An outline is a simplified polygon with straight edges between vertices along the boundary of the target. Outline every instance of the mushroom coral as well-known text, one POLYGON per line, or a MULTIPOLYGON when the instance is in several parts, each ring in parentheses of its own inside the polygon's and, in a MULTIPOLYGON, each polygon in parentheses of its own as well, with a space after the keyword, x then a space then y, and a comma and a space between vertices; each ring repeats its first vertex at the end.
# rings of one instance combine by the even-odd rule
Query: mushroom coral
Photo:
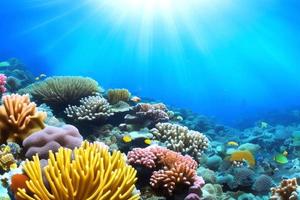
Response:
POLYGON ((45 126, 43 122, 46 118, 46 113, 37 111, 35 103, 31 102, 28 95, 10 94, 12 95, 7 95, 2 98, 4 104, 0 106, 0 143, 11 142, 15 142, 21 144, 24 139, 33 133, 37 131, 42 130, 45 126))

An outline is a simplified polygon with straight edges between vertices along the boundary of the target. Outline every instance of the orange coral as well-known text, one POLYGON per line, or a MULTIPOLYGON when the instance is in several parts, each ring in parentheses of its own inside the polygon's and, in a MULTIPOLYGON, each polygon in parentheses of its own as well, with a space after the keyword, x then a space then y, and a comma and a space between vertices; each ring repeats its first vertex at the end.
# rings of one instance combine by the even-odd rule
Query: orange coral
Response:
POLYGON ((46 117, 46 113, 42 112, 38 112, 36 109, 36 104, 30 101, 29 96, 25 95, 11 94, 12 95, 7 95, 3 97, 3 105, 0 106, 0 143, 11 142, 21 143, 25 138, 35 132, 40 130, 44 128, 45 126, 43 122, 46 117))
POLYGON ((248 163, 252 168, 255 164, 255 159, 253 155, 250 151, 244 150, 246 151, 236 151, 232 153, 230 157, 230 161, 244 161, 244 160, 248 162, 248 163))
MULTIPOLYGON (((29 179, 29 177, 27 175, 23 174, 17 174, 13 175, 11 179, 11 183, 10 188, 13 193, 16 194, 16 192, 18 191, 18 187, 19 188, 27 190, 28 188, 26 184, 26 181, 30 180, 29 179)), ((16 195, 15 195, 15 199, 18 200, 23 200, 23 198, 19 197, 16 195)))
POLYGON ((298 179, 295 178, 291 179, 283 180, 280 185, 280 186, 272 188, 271 189, 271 195, 270 199, 273 200, 273 199, 275 200, 279 199, 286 200, 298 199, 297 188, 298 187, 297 180, 298 179))

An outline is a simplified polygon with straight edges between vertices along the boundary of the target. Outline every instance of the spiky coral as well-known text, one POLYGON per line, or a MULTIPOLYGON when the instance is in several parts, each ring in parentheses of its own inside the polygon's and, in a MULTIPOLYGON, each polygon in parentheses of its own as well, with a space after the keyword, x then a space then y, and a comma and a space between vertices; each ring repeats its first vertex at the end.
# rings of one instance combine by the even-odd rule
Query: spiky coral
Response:
POLYGON ((28 95, 23 95, 14 94, 10 95, 3 96, 3 105, 0 106, 0 143, 11 142, 22 143, 23 140, 31 134, 44 128, 45 126, 43 122, 46 117, 46 113, 37 111, 35 103, 31 102, 28 95))
POLYGON ((108 102, 111 104, 115 104, 121 101, 127 102, 127 100, 128 102, 131 95, 131 93, 126 89, 111 89, 107 91, 108 102))
POLYGON ((154 171, 150 179, 150 184, 152 187, 165 192, 169 195, 173 195, 172 194, 178 185, 184 185, 191 186, 200 179, 196 176, 197 163, 189 156, 183 156, 180 154, 162 147, 148 147, 144 149, 138 148, 134 149, 127 154, 129 163, 142 166, 148 168, 152 169, 157 168, 161 168, 160 170, 154 171))
POLYGON ((28 93, 32 95, 34 99, 47 104, 54 107, 58 106, 63 107, 67 106, 68 104, 72 104, 76 103, 80 99, 94 94, 100 91, 98 84, 95 80, 89 78, 77 76, 57 76, 53 77, 50 77, 40 82, 31 85, 19 91, 21 93, 28 93))
POLYGON ((32 161, 27 160, 23 168, 31 180, 26 183, 30 191, 19 189, 17 195, 24 199, 33 200, 37 199, 50 200, 54 199, 65 200, 72 200, 76 199, 81 200, 139 200, 139 195, 134 193, 136 178, 136 173, 135 169, 127 165, 123 156, 118 150, 110 154, 105 146, 95 143, 91 144, 85 141, 80 148, 74 150, 72 155, 72 150, 65 148, 60 148, 58 152, 54 155, 50 150, 48 164, 44 169, 46 178, 50 186, 49 191, 43 183, 42 173, 38 156, 34 156, 32 161))
POLYGON ((297 200, 299 195, 298 196, 296 189, 297 191, 298 183, 297 185, 297 180, 298 179, 295 178, 291 179, 283 180, 280 185, 276 188, 271 188, 271 195, 270 199, 273 200, 297 200))
POLYGON ((80 101, 81 105, 79 106, 68 106, 65 110, 65 114, 66 112, 67 116, 76 120, 86 120, 105 119, 114 114, 109 104, 106 99, 100 96, 90 96, 88 97, 82 98, 80 101))
POLYGON ((169 123, 158 123, 155 128, 151 130, 156 139, 160 140, 160 141, 165 143, 167 147, 168 148, 175 151, 180 152, 184 154, 188 154, 195 158, 197 160, 199 159, 204 150, 206 150, 208 146, 209 142, 209 141, 207 137, 201 133, 196 131, 190 130, 187 127, 169 123))

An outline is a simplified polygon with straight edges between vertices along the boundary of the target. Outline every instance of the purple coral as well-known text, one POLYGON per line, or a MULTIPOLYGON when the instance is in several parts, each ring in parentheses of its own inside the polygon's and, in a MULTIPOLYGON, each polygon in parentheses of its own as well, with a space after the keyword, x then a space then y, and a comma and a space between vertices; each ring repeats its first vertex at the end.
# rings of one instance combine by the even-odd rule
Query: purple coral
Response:
POLYGON ((2 94, 6 92, 6 86, 5 88, 7 78, 6 75, 2 74, 0 74, 0 93, 2 94))
POLYGON ((136 114, 138 117, 148 119, 156 123, 159 122, 164 122, 169 121, 169 117, 167 113, 167 108, 164 104, 160 103, 156 104, 140 103, 135 106, 134 109, 136 112, 136 114))
POLYGON ((77 128, 71 125, 65 125, 62 127, 58 127, 48 126, 44 129, 33 134, 28 137, 23 141, 23 145, 26 151, 25 157, 30 158, 37 153, 41 159, 47 159, 49 150, 52 150, 53 152, 57 151, 60 147, 64 147, 68 148, 73 149, 80 146, 83 140, 83 139, 79 132, 77 128))

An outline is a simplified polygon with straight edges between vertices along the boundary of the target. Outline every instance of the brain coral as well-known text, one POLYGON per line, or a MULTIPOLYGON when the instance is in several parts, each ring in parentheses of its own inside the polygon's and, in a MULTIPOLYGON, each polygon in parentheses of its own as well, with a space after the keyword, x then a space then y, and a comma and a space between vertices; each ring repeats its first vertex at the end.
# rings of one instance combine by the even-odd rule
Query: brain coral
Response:
POLYGON ((44 129, 33 134, 26 138, 23 142, 23 146, 26 151, 25 155, 27 158, 31 158, 34 155, 38 154, 40 159, 48 159, 48 154, 49 150, 56 152, 61 147, 70 148, 68 149, 73 149, 80 146, 83 140, 83 139, 79 132, 77 128, 71 125, 65 125, 62 127, 58 127, 48 126, 44 129))
POLYGON ((54 108, 57 107, 62 108, 60 107, 65 107, 69 104, 75 104, 79 99, 95 94, 93 93, 101 92, 97 82, 93 79, 84 77, 76 76, 56 76, 54 77, 50 77, 41 82, 35 83, 23 89, 19 90, 20 93, 29 93, 36 100, 42 103, 46 103, 54 108))
POLYGON ((0 106, 0 143, 11 142, 22 143, 23 140, 31 134, 44 128, 45 126, 43 122, 46 118, 46 113, 37 111, 35 103, 31 102, 28 95, 23 95, 23 96, 16 94, 10 94, 12 95, 7 95, 3 97, 3 105, 0 106))
POLYGON ((139 194, 134 194, 136 178, 136 170, 127 164, 121 152, 115 150, 111 155, 106 147, 97 143, 91 144, 85 141, 80 148, 76 148, 73 151, 66 148, 61 148, 54 154, 50 150, 48 164, 44 169, 47 181, 49 182, 50 187, 48 190, 43 182, 40 162, 38 156, 34 156, 32 161, 26 161, 24 165, 24 169, 30 180, 25 183, 30 190, 18 189, 17 196, 24 199, 32 200, 36 200, 40 199, 45 200, 114 200, 139 200, 139 194))
POLYGON ((271 186, 272 188, 273 182, 273 181, 271 177, 266 175, 260 175, 255 181, 252 187, 255 191, 261 194, 267 194, 270 190, 271 186))
POLYGON ((79 106, 68 106, 65 110, 65 114, 66 112, 67 116, 75 120, 90 120, 101 119, 105 119, 114 114, 111 107, 105 98, 104 98, 100 96, 90 96, 88 97, 82 98, 80 101, 81 105, 79 106))
POLYGON ((155 128, 151 130, 152 134, 156 137, 155 138, 166 144, 167 148, 184 154, 188 154, 198 160, 202 154, 204 150, 208 148, 209 141, 207 137, 201 133, 196 131, 190 130, 187 127, 169 123, 158 123, 155 128))
MULTIPOLYGON (((168 195, 172 195, 174 191, 178 185, 185 185, 190 186, 194 184, 199 181, 199 177, 196 174, 197 162, 187 155, 183 156, 179 153, 172 151, 162 147, 155 146, 151 146, 143 149, 136 148, 129 152, 127 156, 129 163, 142 166, 147 168, 154 169, 158 169, 160 170, 154 171, 150 179, 150 185, 155 188, 159 191, 164 191, 168 195)), ((199 184, 203 185, 203 182, 199 184)))

